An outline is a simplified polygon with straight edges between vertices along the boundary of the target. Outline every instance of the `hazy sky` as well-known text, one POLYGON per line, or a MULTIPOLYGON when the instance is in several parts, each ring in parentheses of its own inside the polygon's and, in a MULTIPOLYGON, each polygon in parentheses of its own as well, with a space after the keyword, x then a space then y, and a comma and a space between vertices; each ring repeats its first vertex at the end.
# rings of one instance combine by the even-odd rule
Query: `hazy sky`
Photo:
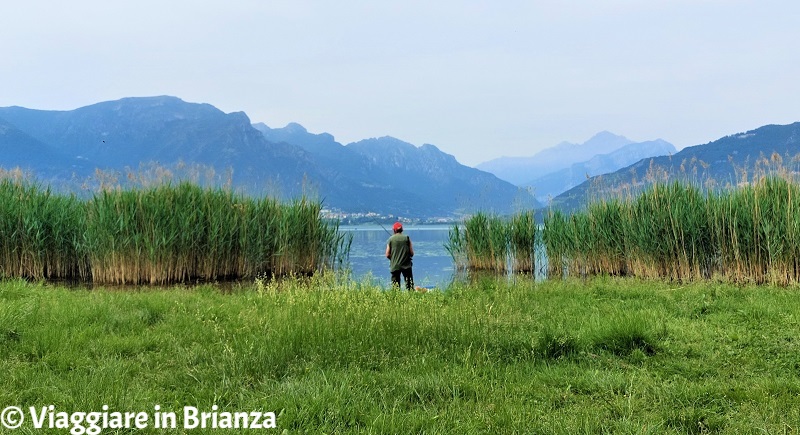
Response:
POLYGON ((767 124, 787 124, 800 119, 800 1, 681 0, 467 1, 448 0, 402 1, 143 0, 125 1, 93 0, 53 1, 29 0, 7 3, 0 14, 0 106, 17 105, 36 109, 69 110, 90 104, 132 96, 174 95, 190 102, 209 103, 226 112, 245 111, 252 121, 278 127, 297 121, 313 133, 329 132, 341 143, 388 135, 416 144, 431 143, 470 166, 500 156, 526 156, 562 141, 582 142, 603 129, 640 141, 662 138, 682 148, 767 124))

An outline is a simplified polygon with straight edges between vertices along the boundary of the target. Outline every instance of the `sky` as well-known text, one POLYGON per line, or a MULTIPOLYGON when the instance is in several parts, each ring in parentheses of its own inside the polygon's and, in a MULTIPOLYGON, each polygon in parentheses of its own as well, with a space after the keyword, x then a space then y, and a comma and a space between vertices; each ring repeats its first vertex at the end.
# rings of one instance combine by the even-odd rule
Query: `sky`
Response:
POLYGON ((430 142, 470 166, 502 156, 529 156, 563 141, 582 143, 600 131, 610 131, 636 141, 664 139, 680 149, 765 125, 800 122, 800 2, 793 0, 550 0, 402 0, 287 0, 73 0, 68 2, 29 0, 6 5, 0 16, 0 107, 13 105, 45 110, 68 110, 118 98, 171 95, 189 102, 208 103, 227 113, 244 111, 252 120, 277 128, 296 121, 313 133, 330 132, 341 144, 389 135, 418 146, 430 142))

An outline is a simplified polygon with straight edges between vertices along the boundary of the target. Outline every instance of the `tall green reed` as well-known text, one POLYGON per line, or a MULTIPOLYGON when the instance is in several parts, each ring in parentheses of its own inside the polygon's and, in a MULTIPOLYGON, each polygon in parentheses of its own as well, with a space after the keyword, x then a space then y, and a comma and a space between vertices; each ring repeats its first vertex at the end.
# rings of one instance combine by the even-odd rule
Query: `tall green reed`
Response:
POLYGON ((460 225, 456 224, 450 230, 445 247, 453 259, 456 269, 460 270, 485 271, 499 273, 507 272, 510 264, 513 271, 521 273, 530 273, 534 272, 536 249, 539 231, 532 210, 513 215, 510 220, 480 212, 469 217, 460 225))
POLYGON ((26 181, 3 179, 0 183, 0 274, 6 277, 80 280, 114 284, 160 284, 267 276, 308 275, 341 264, 349 251, 349 240, 338 232, 338 223, 323 220, 320 215, 321 204, 302 198, 284 205, 271 198, 249 198, 221 188, 204 188, 188 183, 137 189, 104 189, 87 201, 80 201, 75 196, 54 194, 48 189, 26 181))
POLYGON ((35 279, 70 279, 74 277, 84 279, 90 275, 83 238, 85 227, 85 217, 82 203, 73 196, 62 196, 53 194, 49 188, 43 188, 37 184, 22 180, 2 179, 0 183, 0 274, 6 277, 21 277, 35 279))
POLYGON ((465 221, 465 245, 469 270, 502 272, 507 269, 506 262, 508 249, 506 225, 499 217, 479 212, 465 221))
POLYGON ((512 216, 508 230, 511 255, 513 259, 513 271, 519 273, 533 273, 536 265, 536 248, 539 242, 538 232, 539 232, 533 211, 525 211, 512 216))
POLYGON ((798 208, 800 185, 785 178, 773 176, 762 178, 734 189, 705 192, 694 186, 680 183, 655 184, 634 198, 611 199, 591 204, 585 211, 568 216, 552 211, 544 221, 543 239, 550 263, 549 273, 553 276, 566 269, 571 274, 615 274, 686 281, 712 279, 734 282, 770 283, 784 285, 800 283, 800 216, 798 208))

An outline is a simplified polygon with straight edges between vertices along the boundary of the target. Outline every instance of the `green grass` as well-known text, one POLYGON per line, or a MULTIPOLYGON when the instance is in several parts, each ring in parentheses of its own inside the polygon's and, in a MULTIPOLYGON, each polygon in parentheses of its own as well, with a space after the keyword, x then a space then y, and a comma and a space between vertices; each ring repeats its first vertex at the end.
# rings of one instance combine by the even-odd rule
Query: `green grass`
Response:
POLYGON ((388 291, 329 275, 309 279, 257 284, 224 292, 214 287, 80 290, 16 281, 0 282, 0 404, 24 407, 52 405, 67 412, 100 410, 104 404, 121 411, 179 410, 189 405, 202 409, 275 411, 279 429, 294 433, 777 433, 797 431, 800 421, 800 299, 793 288, 745 287, 711 283, 674 284, 615 278, 542 282, 481 278, 469 284, 456 284, 446 292, 412 293, 388 291))

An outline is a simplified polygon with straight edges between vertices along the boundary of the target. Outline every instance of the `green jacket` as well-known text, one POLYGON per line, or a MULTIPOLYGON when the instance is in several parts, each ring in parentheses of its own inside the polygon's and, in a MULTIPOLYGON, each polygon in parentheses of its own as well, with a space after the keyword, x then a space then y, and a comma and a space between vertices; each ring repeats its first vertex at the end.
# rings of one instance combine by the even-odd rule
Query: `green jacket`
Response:
POLYGON ((396 233, 389 238, 387 242, 390 252, 390 272, 395 272, 404 269, 408 269, 412 267, 412 259, 410 246, 411 244, 409 236, 401 233, 396 233))

